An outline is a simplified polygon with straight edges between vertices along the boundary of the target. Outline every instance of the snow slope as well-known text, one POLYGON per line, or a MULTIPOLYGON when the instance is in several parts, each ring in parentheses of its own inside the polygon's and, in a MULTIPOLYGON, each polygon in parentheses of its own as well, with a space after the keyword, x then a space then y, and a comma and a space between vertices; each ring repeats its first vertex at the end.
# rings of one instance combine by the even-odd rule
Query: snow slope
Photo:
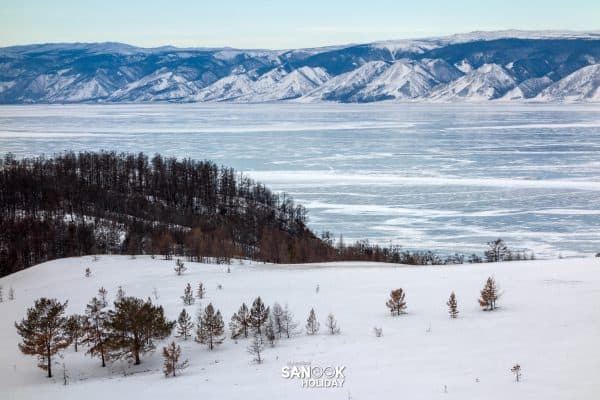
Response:
POLYGON ((500 66, 496 64, 485 64, 480 67, 469 72, 465 75, 432 93, 431 96, 434 100, 440 100, 444 101, 453 100, 482 101, 495 99, 500 97, 516 85, 514 79, 500 66))
POLYGON ((194 101, 224 101, 247 102, 262 102, 293 99, 302 96, 318 87, 330 78, 326 71, 320 68, 301 67, 288 73, 282 68, 276 68, 261 75, 255 79, 247 74, 242 74, 225 77, 203 89, 194 97, 194 101))
POLYGON ((541 92, 536 98, 536 100, 543 101, 600 101, 600 64, 595 64, 580 69, 569 75, 541 92))
MULTIPOLYGON (((571 259, 454 266, 411 267, 398 265, 343 263, 317 265, 266 265, 235 262, 228 274, 223 266, 187 263, 189 270, 182 276, 175 276, 172 262, 145 257, 103 256, 95 263, 88 257, 55 260, 0 279, 5 295, 11 285, 16 291, 16 301, 0 303, 0 398, 9 400, 64 399, 153 399, 198 397, 206 399, 482 399, 596 399, 600 390, 600 348, 597 344, 600 328, 600 259, 571 259), (104 285, 113 299, 119 284, 128 294, 146 298, 156 288, 169 318, 175 319, 182 308, 181 294, 187 281, 195 285, 201 280, 208 290, 204 306, 210 301, 223 313, 226 323, 243 300, 248 304, 259 294, 268 303, 287 303, 303 326, 310 308, 314 307, 322 327, 319 336, 311 337, 301 334, 265 350, 263 365, 252 364, 246 351, 247 341, 227 340, 212 353, 198 343, 178 341, 191 365, 180 377, 169 379, 162 377, 160 353, 143 356, 141 365, 133 368, 118 362, 101 369, 99 361, 68 349, 64 358, 72 381, 65 388, 57 366, 55 379, 46 379, 33 358, 21 355, 17 348, 18 337, 12 322, 20 319, 36 297, 47 296, 69 301, 69 312, 82 312, 87 301, 104 285), (344 388, 302 388, 299 381, 281 378, 281 368, 289 362, 307 361, 317 365, 346 366, 344 388), (496 312, 482 312, 475 301, 487 276, 494 275, 503 292, 496 312), (392 318, 384 305, 391 288, 405 288, 408 314, 392 318), (455 290, 461 312, 458 320, 449 320, 445 304, 451 290, 455 290), (327 313, 334 312, 343 333, 331 337, 323 331, 327 313), (523 381, 517 384, 509 371, 516 362, 523 367, 523 381), (383 327, 383 337, 377 339, 372 332, 373 326, 383 327), (84 278, 84 268, 91 267, 93 276, 84 278)), ((199 304, 186 308, 194 315, 199 304)))

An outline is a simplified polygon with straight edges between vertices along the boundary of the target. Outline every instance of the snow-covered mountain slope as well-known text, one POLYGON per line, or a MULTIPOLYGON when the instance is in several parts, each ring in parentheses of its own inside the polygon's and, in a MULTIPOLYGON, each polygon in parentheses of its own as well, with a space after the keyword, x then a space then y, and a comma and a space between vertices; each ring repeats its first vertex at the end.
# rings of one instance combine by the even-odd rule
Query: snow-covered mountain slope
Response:
POLYGON ((388 69, 388 63, 381 61, 369 62, 350 72, 336 76, 306 96, 302 101, 329 101, 358 102, 363 98, 361 93, 367 86, 371 82, 376 79, 388 69))
POLYGON ((496 32, 475 32, 444 37, 292 50, 246 50, 226 48, 179 48, 168 46, 150 49, 115 43, 46 44, 0 48, 0 103, 64 103, 87 102, 217 101, 256 102, 289 100, 299 98, 303 101, 367 102, 380 100, 417 101, 483 101, 499 99, 503 101, 527 100, 536 97, 536 101, 596 101, 597 80, 588 77, 596 70, 587 67, 600 62, 600 34, 596 32, 500 31, 496 32), (537 97, 543 89, 579 71, 573 80, 587 80, 582 89, 589 94, 580 96, 566 92, 575 82, 555 86, 543 96, 537 97))
POLYGON ((551 79, 545 76, 540 78, 533 78, 526 80, 522 82, 516 87, 508 91, 500 100, 507 101, 520 100, 533 98, 538 94, 544 89, 554 83, 551 79))
POLYGON ((159 101, 172 100, 183 100, 196 93, 198 89, 194 83, 187 80, 182 76, 163 68, 153 73, 131 83, 111 94, 109 98, 110 101, 124 101, 141 102, 155 100, 159 101))
POLYGON ((389 399, 401 396, 412 399, 540 399, 594 399, 600 391, 600 347, 596 345, 600 319, 597 301, 600 290, 600 259, 592 258, 450 266, 413 267, 387 264, 338 263, 319 265, 271 265, 234 262, 228 274, 225 266, 185 262, 189 270, 179 277, 173 270, 174 262, 147 257, 103 256, 95 262, 89 257, 55 260, 0 279, 5 299, 0 305, 0 398, 9 400, 78 399, 184 398, 197 391, 205 399, 389 399), (63 359, 56 358, 55 377, 49 380, 36 365, 36 358, 20 354, 14 322, 20 320, 36 298, 43 296, 69 301, 67 313, 83 313, 86 304, 102 285, 108 290, 108 301, 114 300, 119 285, 129 295, 148 298, 163 306, 167 317, 174 320, 184 307, 181 297, 188 282, 195 286, 201 281, 207 290, 206 298, 184 308, 193 316, 210 302, 222 312, 226 326, 243 301, 250 304, 259 294, 267 304, 288 304, 299 325, 297 335, 264 350, 264 364, 254 364, 246 350, 249 339, 227 340, 212 351, 193 341, 172 337, 182 348, 182 355, 191 365, 176 378, 163 377, 160 347, 156 353, 142 355, 140 366, 115 361, 103 369, 98 359, 85 356, 85 347, 75 353, 73 347, 66 349, 63 359), (315 366, 345 367, 345 380, 342 388, 303 388, 300 379, 283 379, 281 369, 292 362, 308 362, 315 366), (492 274, 503 292, 495 312, 482 312, 476 301, 485 281, 492 274), (406 291, 407 314, 393 317, 385 306, 390 290, 400 287, 406 291), (322 328, 316 336, 307 336, 303 326, 312 307, 322 328), (449 319, 446 302, 452 290, 458 299, 459 319, 449 319), (326 333, 325 320, 328 313, 334 313, 342 334, 333 336, 326 333), (522 382, 516 383, 509 369, 518 362, 522 368, 522 382), (62 363, 69 373, 69 386, 63 386, 62 363), (375 337, 373 327, 383 328, 383 337, 375 337), (7 292, 13 287, 15 300, 7 301, 7 292), (86 266, 92 270, 91 278, 83 277, 86 266))
POLYGON ((196 101, 224 101, 247 102, 261 102, 293 99, 302 96, 320 86, 330 78, 326 71, 320 68, 301 67, 288 73, 285 69, 278 67, 255 78, 248 74, 235 75, 226 77, 201 90, 192 99, 196 101))
POLYGON ((539 101, 600 101, 600 64, 595 64, 580 69, 557 82, 540 93, 535 99, 539 101))
POLYGON ((515 80, 500 66, 496 64, 485 64, 480 67, 438 89, 430 95, 433 100, 462 100, 473 101, 492 100, 500 97, 508 91, 516 86, 515 80))
POLYGON ((302 101, 339 99, 348 102, 366 102, 382 100, 409 100, 426 97, 433 87, 456 78, 462 75, 457 69, 441 60, 424 60, 423 62, 413 61, 397 61, 390 64, 379 62, 372 62, 364 65, 356 70, 340 75, 327 84, 308 94, 302 101))

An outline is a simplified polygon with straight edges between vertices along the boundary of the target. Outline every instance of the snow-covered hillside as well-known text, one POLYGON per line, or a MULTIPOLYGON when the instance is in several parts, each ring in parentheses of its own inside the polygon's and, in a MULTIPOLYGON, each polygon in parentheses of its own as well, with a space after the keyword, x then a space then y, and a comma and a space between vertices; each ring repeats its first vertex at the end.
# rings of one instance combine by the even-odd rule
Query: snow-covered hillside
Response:
POLYGON ((447 85, 435 91, 431 97, 436 100, 452 100, 459 99, 471 101, 494 100, 516 86, 514 79, 500 66, 495 64, 483 64, 485 65, 471 71, 447 85))
POLYGON ((225 101, 248 102, 261 102, 293 99, 303 96, 326 82, 331 77, 321 68, 302 67, 289 73, 282 68, 276 68, 256 78, 249 74, 234 75, 223 78, 203 89, 193 97, 193 101, 225 101))
POLYGON ((226 48, 179 48, 168 46, 149 49, 114 43, 46 44, 0 48, 0 103, 151 102, 264 102, 294 100, 302 102, 329 101, 341 102, 408 101, 481 101, 496 100, 509 101, 533 99, 537 102, 558 102, 599 101, 597 72, 600 61, 600 32, 513 31, 475 32, 435 38, 394 40, 363 44, 292 50, 246 50, 226 48))
POLYGON ((234 262, 228 274, 225 266, 189 263, 187 273, 178 277, 173 270, 174 262, 147 257, 101 256, 95 263, 90 256, 52 261, 0 279, 4 292, 0 324, 0 398, 9 400, 62 399, 153 399, 199 397, 205 399, 484 399, 595 399, 600 391, 600 348, 597 344, 600 327, 600 258, 572 259, 453 266, 413 267, 397 265, 343 263, 318 265, 271 265, 234 262), (126 294, 146 298, 156 291, 168 317, 174 320, 184 306, 180 297, 187 282, 195 286, 201 280, 207 289, 207 299, 186 308, 192 314, 210 302, 223 313, 226 323, 242 302, 250 303, 259 294, 268 304, 287 303, 302 327, 312 306, 322 327, 318 336, 299 335, 279 341, 274 348, 265 349, 263 365, 251 364, 247 340, 227 340, 211 352, 195 342, 176 339, 191 364, 179 377, 166 379, 162 374, 160 353, 142 356, 142 364, 135 367, 116 362, 102 369, 99 362, 69 348, 64 355, 71 383, 63 387, 60 367, 55 368, 55 378, 49 380, 35 365, 36 359, 20 354, 14 321, 20 320, 36 298, 46 296, 69 301, 68 313, 81 313, 89 299, 96 294, 100 285, 106 287, 112 300, 121 284, 126 294), (303 388, 297 379, 283 379, 280 370, 290 362, 310 362, 314 365, 346 367, 343 388, 303 388), (489 275, 493 275, 503 292, 495 312, 482 312, 476 302, 481 288, 489 275), (406 291, 407 315, 392 317, 384 304, 391 289, 402 287, 406 291), (457 320, 450 320, 445 304, 451 291, 456 291, 460 313, 457 320), (334 312, 342 334, 331 337, 324 330, 325 317, 334 312), (522 366, 523 382, 516 383, 510 369, 516 362, 522 366), (17 299, 7 302, 7 291, 12 287, 17 299), (383 337, 375 337, 372 327, 382 327, 383 337), (86 267, 91 268, 92 277, 83 277, 86 267))
POLYGON ((538 95, 536 99, 542 101, 578 101, 584 99, 594 101, 600 101, 600 64, 596 64, 581 69, 569 75, 560 81, 547 88, 538 95))

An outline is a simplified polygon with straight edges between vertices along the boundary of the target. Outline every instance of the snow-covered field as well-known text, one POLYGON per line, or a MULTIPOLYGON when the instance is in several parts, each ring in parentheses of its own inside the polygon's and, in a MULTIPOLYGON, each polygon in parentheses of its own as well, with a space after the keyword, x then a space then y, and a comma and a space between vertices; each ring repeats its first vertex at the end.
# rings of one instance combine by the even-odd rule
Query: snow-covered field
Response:
MULTIPOLYGON (((379 264, 347 263, 296 266, 234 263, 229 274, 224 266, 190 263, 184 276, 175 276, 173 262, 145 257, 102 256, 96 263, 89 256, 52 261, 1 279, 6 302, 0 303, 0 399, 156 399, 175 398, 228 399, 398 399, 597 399, 600 392, 600 345, 600 259, 590 258, 452 266, 418 267, 379 264), (162 375, 160 352, 143 356, 141 366, 131 367, 118 362, 101 369, 99 362, 69 348, 64 355, 71 383, 63 387, 60 368, 55 368, 55 379, 46 378, 32 357, 20 355, 14 321, 20 320, 36 298, 46 296, 69 301, 68 313, 80 313, 101 285, 108 289, 111 300, 121 284, 127 294, 147 298, 155 287, 170 319, 176 319, 183 306, 180 297, 187 282, 195 286, 200 280, 206 285, 208 298, 201 302, 204 307, 210 302, 223 313, 226 324, 242 302, 250 303, 258 294, 268 303, 288 303, 303 328, 310 307, 314 307, 322 328, 318 336, 299 335, 265 350, 263 365, 252 364, 245 339, 236 343, 229 338, 212 352, 197 343, 178 340, 191 366, 179 377, 167 379, 162 375), (303 388, 300 381, 281 378, 281 369, 289 362, 308 362, 321 366, 345 366, 344 388, 303 388), (482 312, 476 301, 487 276, 493 275, 503 291, 497 312, 482 312), (408 314, 392 318, 384 304, 391 289, 402 287, 406 292, 408 314), (450 320, 445 303, 452 289, 456 292, 461 312, 458 320, 450 320), (343 332, 333 337, 324 332, 324 322, 329 311, 335 314, 343 332), (517 362, 523 367, 523 381, 517 384, 509 370, 517 362), (17 299, 7 303, 6 294, 13 286, 17 299), (374 326, 383 328, 383 337, 374 337, 374 326), (84 278, 85 267, 92 268, 92 277, 84 278)), ((186 308, 195 315, 199 302, 186 308)))

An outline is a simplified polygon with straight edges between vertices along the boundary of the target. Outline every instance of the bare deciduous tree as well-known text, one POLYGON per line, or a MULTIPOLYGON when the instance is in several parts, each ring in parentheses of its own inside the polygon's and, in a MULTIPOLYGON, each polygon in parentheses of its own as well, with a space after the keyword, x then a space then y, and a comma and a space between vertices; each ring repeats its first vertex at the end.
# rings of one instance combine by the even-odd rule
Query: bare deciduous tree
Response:
POLYGON ((521 367, 519 364, 515 364, 511 369, 511 371, 515 376, 516 382, 519 382, 521 378, 522 373, 521 372, 521 367))
POLYGON ((333 313, 331 313, 327 316, 326 325, 328 331, 331 335, 335 335, 340 333, 340 329, 337 324, 337 322, 333 313))
POLYGON ((259 364, 263 362, 262 356, 261 356, 264 349, 264 342, 261 334, 255 334, 251 343, 247 349, 248 353, 253 356, 253 361, 259 364))
POLYGON ((490 262, 498 262, 510 258, 511 253, 510 251, 502 239, 498 238, 498 239, 488 242, 488 250, 486 250, 484 254, 487 261, 490 262))
POLYGON ((306 328, 307 335, 314 335, 318 333, 320 326, 319 322, 317 320, 314 309, 311 309, 311 310, 307 319, 306 328))
POLYGON ((186 268, 185 265, 180 259, 177 259, 176 262, 174 269, 177 275, 180 276, 187 270, 187 266, 186 268))
POLYGON ((282 335, 283 333, 288 339, 295 333, 298 326, 298 323, 294 320, 294 316, 286 303, 281 316, 282 335))
POLYGON ((196 297, 199 299, 203 299, 205 297, 206 291, 204 288, 203 284, 201 281, 198 285, 196 293, 196 297))
POLYGON ((265 336, 271 347, 274 347, 278 337, 276 332, 276 328, 275 324, 274 319, 271 313, 270 313, 268 317, 267 321, 265 325, 265 336))

